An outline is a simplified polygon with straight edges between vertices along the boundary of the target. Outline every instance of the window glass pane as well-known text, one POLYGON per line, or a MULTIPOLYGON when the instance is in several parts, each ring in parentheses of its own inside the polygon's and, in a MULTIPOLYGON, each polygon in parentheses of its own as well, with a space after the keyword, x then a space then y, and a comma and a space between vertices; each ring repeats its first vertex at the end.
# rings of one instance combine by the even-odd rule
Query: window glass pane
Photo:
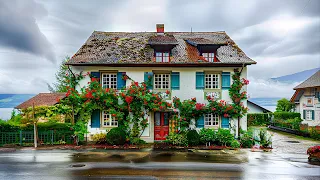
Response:
POLYGON ((169 123, 169 113, 164 113, 164 124, 166 127, 169 123))
POLYGON ((161 116, 160 112, 156 112, 155 115, 155 124, 156 126, 160 126, 161 116))
POLYGON ((159 55, 161 58, 162 54, 161 52, 156 52, 156 56, 158 57, 159 55))

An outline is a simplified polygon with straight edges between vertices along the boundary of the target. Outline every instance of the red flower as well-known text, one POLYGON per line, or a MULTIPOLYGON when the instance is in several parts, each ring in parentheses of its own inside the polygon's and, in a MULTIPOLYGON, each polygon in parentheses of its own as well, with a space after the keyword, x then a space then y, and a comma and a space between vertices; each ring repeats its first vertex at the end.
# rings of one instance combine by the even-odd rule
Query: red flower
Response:
POLYGON ((170 93, 170 91, 168 90, 166 90, 166 94, 169 95, 170 93))
POLYGON ((225 113, 224 116, 226 118, 230 117, 229 116, 229 115, 225 113))
POLYGON ((212 110, 213 111, 215 111, 217 109, 213 107, 212 110))
POLYGON ((135 86, 139 86, 139 83, 138 82, 134 82, 135 86))
POLYGON ((202 109, 205 105, 200 103, 196 103, 196 107, 195 107, 197 111, 198 109, 198 111, 202 109))
POLYGON ((108 87, 106 90, 107 94, 110 90, 108 87))
POLYGON ((133 97, 129 96, 128 95, 125 99, 125 101, 129 104, 133 101, 133 97))
POLYGON ((57 98, 57 102, 60 103, 60 98, 57 98))
POLYGON ((116 114, 112 114, 112 117, 116 117, 116 114))

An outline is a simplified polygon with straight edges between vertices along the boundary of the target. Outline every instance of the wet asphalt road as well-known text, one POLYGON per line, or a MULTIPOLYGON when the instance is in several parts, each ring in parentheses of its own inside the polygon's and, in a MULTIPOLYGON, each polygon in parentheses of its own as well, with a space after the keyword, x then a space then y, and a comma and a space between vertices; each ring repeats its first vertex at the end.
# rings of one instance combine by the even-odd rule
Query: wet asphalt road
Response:
MULTIPOLYGON (((153 161, 136 162, 120 160, 119 159, 107 162, 103 161, 104 155, 111 152, 99 152, 101 160, 91 158, 93 155, 88 152, 81 152, 65 150, 21 150, 16 152, 6 153, 0 153, 0 179, 6 180, 25 179, 37 180, 64 179, 270 179, 274 180, 279 179, 294 179, 298 180, 305 179, 320 179, 320 166, 312 165, 307 163, 307 155, 303 154, 287 154, 264 152, 251 152, 247 150, 241 155, 247 157, 246 162, 231 163, 229 164, 204 161, 194 162, 179 162, 173 159, 173 162, 166 162, 160 159, 153 161)), ((226 158, 222 154, 221 159, 226 158)))

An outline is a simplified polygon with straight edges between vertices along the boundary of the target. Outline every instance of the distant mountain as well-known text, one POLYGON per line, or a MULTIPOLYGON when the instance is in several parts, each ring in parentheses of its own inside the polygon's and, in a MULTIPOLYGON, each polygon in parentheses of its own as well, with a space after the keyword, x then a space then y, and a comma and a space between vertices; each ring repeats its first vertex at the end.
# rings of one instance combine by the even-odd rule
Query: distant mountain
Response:
POLYGON ((34 94, 0 94, 0 108, 13 108, 18 105, 36 95, 34 94))
POLYGON ((292 74, 279 77, 273 78, 270 79, 276 81, 277 81, 285 83, 289 83, 300 82, 304 81, 315 73, 319 70, 320 70, 320 67, 318 68, 307 70, 300 72, 292 74))

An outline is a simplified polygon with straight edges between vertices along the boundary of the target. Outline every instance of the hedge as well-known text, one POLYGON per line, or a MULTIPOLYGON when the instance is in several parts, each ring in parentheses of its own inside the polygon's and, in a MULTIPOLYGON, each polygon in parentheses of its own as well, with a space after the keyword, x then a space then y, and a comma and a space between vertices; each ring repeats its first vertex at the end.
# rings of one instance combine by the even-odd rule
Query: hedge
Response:
POLYGON ((271 114, 267 113, 249 113, 251 114, 247 114, 248 124, 248 126, 255 126, 266 125, 270 124, 270 121, 272 114, 270 113, 271 114))
MULTIPOLYGON (((72 131, 72 128, 70 123, 58 123, 46 122, 44 123, 38 123, 37 125, 38 131, 47 131, 51 130, 62 131, 72 131)), ((0 122, 0 132, 16 132, 21 130, 24 131, 33 131, 34 129, 34 128, 33 124, 23 125, 17 126, 19 125, 13 125, 9 123, 5 122, 0 122)))
POLYGON ((302 117, 301 116, 300 113, 292 112, 274 112, 273 115, 274 113, 274 118, 276 119, 280 119, 284 120, 289 119, 293 119, 297 117, 298 118, 302 117))

